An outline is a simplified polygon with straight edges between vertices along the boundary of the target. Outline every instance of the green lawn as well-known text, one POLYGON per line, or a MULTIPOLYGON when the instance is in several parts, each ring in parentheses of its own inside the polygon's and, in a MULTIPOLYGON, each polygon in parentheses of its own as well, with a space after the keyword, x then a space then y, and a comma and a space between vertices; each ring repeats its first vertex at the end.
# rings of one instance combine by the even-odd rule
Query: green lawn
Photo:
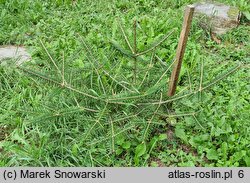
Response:
MULTIPOLYGON (((175 54, 183 19, 183 11, 186 5, 196 2, 191 0, 176 0, 104 1, 85 1, 57 0, 53 1, 25 0, 0 0, 0 45, 12 44, 26 46, 32 55, 32 61, 17 68, 11 59, 8 65, 0 65, 0 166, 207 166, 250 166, 250 114, 249 95, 250 27, 246 20, 237 28, 220 37, 223 41, 219 45, 212 41, 209 34, 198 26, 198 20, 194 19, 189 38, 176 95, 172 97, 167 97, 168 83, 171 72, 171 67, 175 54), (134 48, 134 33, 136 29, 136 53, 145 53, 135 58, 132 52, 134 48)), ((231 5, 235 5, 248 15, 250 7, 246 0, 222 1, 231 5)))

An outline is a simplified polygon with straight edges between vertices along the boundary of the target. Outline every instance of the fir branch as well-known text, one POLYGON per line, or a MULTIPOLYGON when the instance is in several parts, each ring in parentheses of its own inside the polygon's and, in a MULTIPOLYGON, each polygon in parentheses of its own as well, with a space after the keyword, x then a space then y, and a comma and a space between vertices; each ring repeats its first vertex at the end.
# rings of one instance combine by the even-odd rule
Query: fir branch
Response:
POLYGON ((160 95, 160 98, 158 106, 154 112, 150 120, 148 121, 147 126, 144 132, 143 138, 144 140, 143 141, 147 140, 146 139, 147 133, 148 133, 149 127, 153 120, 161 105, 162 97, 162 92, 160 95))
POLYGON ((127 44, 132 53, 134 54, 134 51, 130 43, 129 42, 128 37, 127 37, 123 27, 120 22, 120 21, 117 20, 117 22, 121 30, 127 44))
POLYGON ((62 78, 63 80, 63 76, 60 69, 59 69, 54 60, 50 54, 45 46, 41 40, 39 39, 40 42, 43 48, 50 59, 53 64, 56 68, 59 74, 60 74, 62 78))
POLYGON ((166 34, 160 41, 157 41, 153 42, 151 47, 143 51, 136 54, 134 55, 137 57, 141 55, 143 55, 153 50, 160 45, 168 38, 170 38, 168 37, 172 35, 172 33, 177 29, 173 29, 170 33, 166 34))
POLYGON ((94 99, 103 101, 104 100, 100 98, 87 93, 81 91, 67 84, 63 86, 62 83, 59 82, 42 74, 31 70, 25 68, 20 66, 16 67, 28 73, 36 76, 48 81, 58 85, 62 87, 62 88, 66 88, 70 90, 83 95, 94 99))

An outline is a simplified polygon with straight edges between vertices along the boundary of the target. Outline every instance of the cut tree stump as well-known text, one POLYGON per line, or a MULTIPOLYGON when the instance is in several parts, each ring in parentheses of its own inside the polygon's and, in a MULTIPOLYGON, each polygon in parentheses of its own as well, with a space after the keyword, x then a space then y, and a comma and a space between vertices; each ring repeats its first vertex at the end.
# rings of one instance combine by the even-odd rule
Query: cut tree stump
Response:
POLYGON ((209 31, 210 32, 214 35, 220 35, 224 34, 228 31, 238 26, 240 21, 241 13, 237 7, 229 6, 221 3, 213 2, 200 2, 202 3, 197 3, 192 5, 195 6, 195 10, 194 17, 198 18, 198 22, 200 26, 204 29, 209 31))

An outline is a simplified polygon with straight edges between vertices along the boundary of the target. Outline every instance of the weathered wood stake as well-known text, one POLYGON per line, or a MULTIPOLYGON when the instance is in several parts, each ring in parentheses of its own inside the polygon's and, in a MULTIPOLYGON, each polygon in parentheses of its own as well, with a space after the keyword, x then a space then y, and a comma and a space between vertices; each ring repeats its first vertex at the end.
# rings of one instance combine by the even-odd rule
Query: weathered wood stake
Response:
POLYGON ((184 16, 184 20, 181 33, 177 49, 174 67, 172 72, 169 84, 168 96, 173 96, 175 93, 178 81, 179 74, 181 69, 182 61, 184 56, 186 45, 188 39, 188 35, 190 30, 191 25, 194 11, 195 7, 191 5, 190 5, 186 8, 184 16))

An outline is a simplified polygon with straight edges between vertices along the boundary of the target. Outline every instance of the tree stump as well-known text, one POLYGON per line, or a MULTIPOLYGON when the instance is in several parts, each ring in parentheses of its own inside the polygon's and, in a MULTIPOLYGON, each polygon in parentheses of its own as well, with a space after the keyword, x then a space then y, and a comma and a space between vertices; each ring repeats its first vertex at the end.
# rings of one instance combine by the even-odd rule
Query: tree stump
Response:
POLYGON ((211 33, 215 35, 220 35, 224 34, 230 30, 237 27, 239 25, 241 14, 238 8, 236 7, 229 6, 221 3, 211 2, 200 2, 202 3, 198 3, 194 4, 195 8, 195 10, 194 17, 198 18, 200 26, 211 33))

